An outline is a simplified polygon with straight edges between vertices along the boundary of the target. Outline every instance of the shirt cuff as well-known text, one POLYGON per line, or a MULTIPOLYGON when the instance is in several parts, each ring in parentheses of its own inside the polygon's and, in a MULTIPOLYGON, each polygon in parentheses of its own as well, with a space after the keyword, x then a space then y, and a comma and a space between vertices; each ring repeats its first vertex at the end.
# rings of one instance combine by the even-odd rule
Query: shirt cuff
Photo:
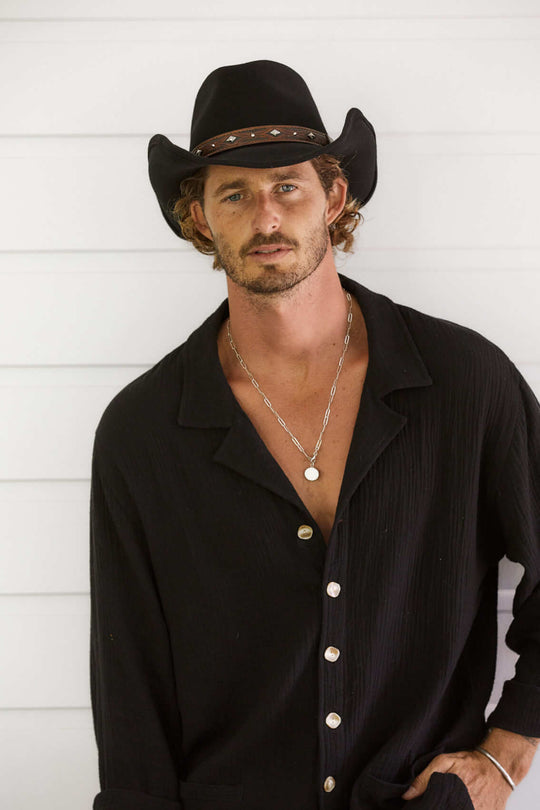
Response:
POLYGON ((488 717, 486 722, 488 727, 497 727, 526 736, 540 738, 540 688, 536 686, 507 680, 504 685, 501 697, 495 709, 488 717))

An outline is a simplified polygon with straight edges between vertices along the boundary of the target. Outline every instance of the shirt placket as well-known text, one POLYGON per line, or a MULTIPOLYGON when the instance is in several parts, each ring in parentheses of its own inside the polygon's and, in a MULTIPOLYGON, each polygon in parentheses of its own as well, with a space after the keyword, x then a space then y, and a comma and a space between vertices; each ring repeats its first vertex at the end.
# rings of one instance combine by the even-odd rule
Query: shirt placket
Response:
POLYGON ((329 540, 321 586, 322 614, 318 678, 319 694, 319 806, 321 810, 337 807, 343 796, 339 781, 345 747, 343 737, 347 720, 344 714, 344 668, 346 664, 347 651, 344 646, 345 638, 344 627, 345 601, 347 597, 345 590, 346 544, 346 512, 337 520, 329 540))

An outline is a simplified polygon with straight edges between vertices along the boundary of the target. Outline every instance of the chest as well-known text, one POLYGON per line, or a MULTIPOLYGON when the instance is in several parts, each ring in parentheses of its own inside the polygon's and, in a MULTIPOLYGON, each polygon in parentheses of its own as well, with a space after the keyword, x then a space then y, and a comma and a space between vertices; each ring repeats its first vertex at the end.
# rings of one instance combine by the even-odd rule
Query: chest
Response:
MULTIPOLYGON (((360 404, 367 363, 359 360, 341 373, 315 464, 320 473, 318 480, 308 481, 303 473, 311 463, 298 448, 272 411, 265 403, 261 395, 248 380, 230 383, 235 397, 255 428, 259 436, 294 488, 328 543, 334 522, 338 500, 347 459, 360 404)), ((270 399, 274 408, 309 456, 313 454, 323 426, 323 422, 329 399, 332 381, 327 385, 321 385, 317 391, 296 391, 294 396, 285 392, 270 399)))

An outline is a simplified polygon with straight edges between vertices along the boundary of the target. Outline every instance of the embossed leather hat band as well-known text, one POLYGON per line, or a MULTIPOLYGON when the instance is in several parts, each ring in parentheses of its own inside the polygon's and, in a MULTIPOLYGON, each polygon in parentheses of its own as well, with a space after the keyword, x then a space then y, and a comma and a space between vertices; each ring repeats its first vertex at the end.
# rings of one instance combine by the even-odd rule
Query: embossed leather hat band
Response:
POLYGON ((162 134, 155 134, 148 143, 148 165, 149 177, 165 220, 176 235, 184 238, 180 227, 171 211, 181 192, 181 182, 204 166, 225 165, 252 168, 272 168, 300 163, 326 153, 339 158, 353 197, 364 203, 371 198, 377 183, 377 153, 374 127, 357 107, 349 109, 340 135, 333 140, 328 135, 315 102, 305 81, 296 71, 286 65, 268 60, 258 60, 236 65, 223 66, 211 72, 203 82, 197 94, 192 114, 189 150, 177 145, 162 134))
POLYGON ((325 145, 331 142, 330 138, 324 133, 304 127, 280 124, 261 127, 250 127, 234 130, 218 135, 199 144, 191 151, 194 155, 206 157, 234 148, 268 142, 289 142, 325 145))

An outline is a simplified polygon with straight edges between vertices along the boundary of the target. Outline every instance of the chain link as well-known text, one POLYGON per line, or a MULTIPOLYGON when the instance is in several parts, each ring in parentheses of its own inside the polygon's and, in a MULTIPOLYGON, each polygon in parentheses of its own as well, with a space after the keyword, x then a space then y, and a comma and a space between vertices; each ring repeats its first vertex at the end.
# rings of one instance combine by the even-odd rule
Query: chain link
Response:
POLYGON ((230 317, 227 322, 227 333, 230 344, 240 364, 247 374, 250 380, 253 385, 263 398, 264 402, 276 417, 279 423, 289 435, 296 446, 303 454, 313 466, 321 446, 323 435, 329 420, 331 406, 337 389, 337 383, 343 366, 345 354, 349 345, 352 320, 352 298, 349 292, 346 290, 346 296, 349 303, 349 308, 347 320, 347 329, 345 337, 343 350, 338 365, 336 376, 332 385, 329 402, 323 420, 322 429, 318 438, 314 452, 311 456, 306 452, 298 440, 289 429, 283 419, 274 408, 268 398, 261 389, 258 383, 248 368, 245 362, 239 353, 233 340, 230 330, 230 317))

